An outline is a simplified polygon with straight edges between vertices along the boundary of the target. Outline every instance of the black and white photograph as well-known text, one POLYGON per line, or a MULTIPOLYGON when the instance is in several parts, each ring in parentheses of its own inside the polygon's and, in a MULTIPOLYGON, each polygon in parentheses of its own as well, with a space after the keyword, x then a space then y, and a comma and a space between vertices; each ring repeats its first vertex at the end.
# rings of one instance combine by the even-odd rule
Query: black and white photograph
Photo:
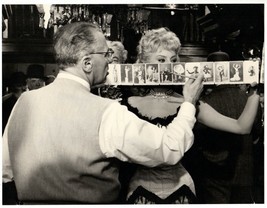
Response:
POLYGON ((130 64, 121 64, 121 83, 124 84, 130 84, 132 83, 133 85, 133 74, 132 65, 130 64))
POLYGON ((163 63, 165 64, 159 64, 160 81, 160 83, 170 83, 168 84, 172 83, 172 73, 173 75, 172 68, 172 64, 167 64, 163 63))
POLYGON ((183 83, 184 85, 185 81, 185 63, 180 62, 178 63, 173 63, 173 82, 176 83, 183 83))
POLYGON ((265 52, 266 0, 244 1, 141 1, 66 1, 20 1, 2 0, 2 54, 1 58, 2 74, 2 131, 1 160, 2 184, 1 205, 51 205, 92 206, 97 205, 110 206, 157 205, 172 206, 176 204, 219 207, 224 206, 262 206, 266 203, 265 176, 266 159, 264 131, 265 52))
POLYGON ((260 62, 258 61, 244 61, 243 64, 243 69, 244 83, 250 83, 255 82, 259 83, 259 78, 260 78, 259 74, 260 62))
POLYGON ((112 85, 117 85, 121 83, 121 65, 119 64, 109 64, 108 67, 107 84, 108 83, 112 85))
POLYGON ((159 84, 160 79, 159 68, 158 64, 146 64, 145 72, 146 76, 146 84, 159 84))
POLYGON ((199 74, 201 69, 200 68, 200 63, 198 62, 194 62, 190 63, 191 62, 185 64, 185 69, 186 81, 190 78, 188 77, 197 76, 199 74))
POLYGON ((204 75, 204 83, 214 84, 215 80, 214 82, 214 63, 212 62, 201 62, 200 65, 200 69, 201 71, 204 75))
POLYGON ((215 62, 214 66, 215 68, 215 83, 229 83, 229 71, 230 67, 229 66, 229 62, 224 61, 222 62, 215 62))
MULTIPOLYGON (((243 76, 244 72, 243 74, 243 62, 239 62, 233 61, 231 62, 230 63, 230 72, 229 74, 230 78, 230 82, 242 83, 244 79, 243 76)), ((251 74, 253 73, 253 69, 251 67, 251 74)))
POLYGON ((132 69, 133 67, 133 76, 134 84, 145 84, 146 79, 144 78, 146 77, 145 64, 133 64, 132 69))

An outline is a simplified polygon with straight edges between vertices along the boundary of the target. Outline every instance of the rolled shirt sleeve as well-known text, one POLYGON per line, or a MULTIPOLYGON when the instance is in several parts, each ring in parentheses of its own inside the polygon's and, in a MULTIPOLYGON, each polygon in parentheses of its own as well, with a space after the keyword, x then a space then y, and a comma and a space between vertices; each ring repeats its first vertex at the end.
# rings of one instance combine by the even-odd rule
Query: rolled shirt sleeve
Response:
POLYGON ((173 165, 180 161, 184 154, 193 144, 194 137, 192 129, 196 121, 195 116, 195 106, 188 102, 184 102, 181 106, 179 113, 172 122, 166 127, 159 127, 148 122, 140 119, 134 114, 127 110, 127 108, 118 103, 114 103, 109 106, 104 113, 102 119, 99 132, 99 141, 102 152, 108 157, 115 157, 121 160, 140 164, 151 167, 166 164, 173 165))

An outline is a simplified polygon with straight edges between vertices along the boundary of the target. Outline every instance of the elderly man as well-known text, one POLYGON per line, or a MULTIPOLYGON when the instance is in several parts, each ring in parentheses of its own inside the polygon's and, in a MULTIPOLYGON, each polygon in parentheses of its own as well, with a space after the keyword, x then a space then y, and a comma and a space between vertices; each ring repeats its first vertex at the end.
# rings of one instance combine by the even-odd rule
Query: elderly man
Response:
POLYGON ((196 80, 190 79, 185 85, 183 91, 185 101, 182 105, 178 115, 169 126, 162 128, 139 119, 116 101, 94 95, 90 91, 91 87, 105 82, 108 64, 112 59, 112 51, 108 47, 104 36, 97 26, 83 22, 69 24, 60 28, 55 36, 54 46, 60 71, 54 82, 42 88, 24 93, 13 110, 11 116, 4 133, 3 150, 3 182, 7 183, 14 180, 17 190, 19 200, 25 203, 113 203, 117 200, 120 189, 120 184, 118 178, 118 161, 126 161, 140 164, 150 167, 161 165, 172 165, 178 162, 193 143, 193 135, 192 131, 195 121, 195 104, 201 92, 203 85, 203 75, 198 76, 196 80))

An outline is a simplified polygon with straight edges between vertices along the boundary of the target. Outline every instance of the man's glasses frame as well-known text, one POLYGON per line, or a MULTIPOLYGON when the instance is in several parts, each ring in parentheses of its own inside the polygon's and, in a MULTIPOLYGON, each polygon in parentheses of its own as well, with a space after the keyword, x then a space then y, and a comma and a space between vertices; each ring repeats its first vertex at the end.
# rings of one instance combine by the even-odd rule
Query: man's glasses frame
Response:
POLYGON ((112 58, 112 57, 114 53, 114 52, 111 48, 107 48, 109 49, 105 52, 94 52, 89 54, 103 54, 105 58, 112 58))

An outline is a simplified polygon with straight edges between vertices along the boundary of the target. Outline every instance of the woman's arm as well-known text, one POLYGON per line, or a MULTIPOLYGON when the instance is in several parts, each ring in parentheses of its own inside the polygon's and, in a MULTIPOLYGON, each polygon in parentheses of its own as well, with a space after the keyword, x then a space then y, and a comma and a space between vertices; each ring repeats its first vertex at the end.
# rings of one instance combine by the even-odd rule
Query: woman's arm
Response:
POLYGON ((247 102, 243 111, 239 118, 237 120, 223 115, 218 112, 208 104, 201 101, 200 100, 199 111, 197 118, 200 123, 204 124, 209 127, 212 128, 223 131, 225 131, 237 134, 246 134, 250 133, 251 130, 258 110, 259 102, 259 96, 256 91, 257 90, 251 90, 247 102))

